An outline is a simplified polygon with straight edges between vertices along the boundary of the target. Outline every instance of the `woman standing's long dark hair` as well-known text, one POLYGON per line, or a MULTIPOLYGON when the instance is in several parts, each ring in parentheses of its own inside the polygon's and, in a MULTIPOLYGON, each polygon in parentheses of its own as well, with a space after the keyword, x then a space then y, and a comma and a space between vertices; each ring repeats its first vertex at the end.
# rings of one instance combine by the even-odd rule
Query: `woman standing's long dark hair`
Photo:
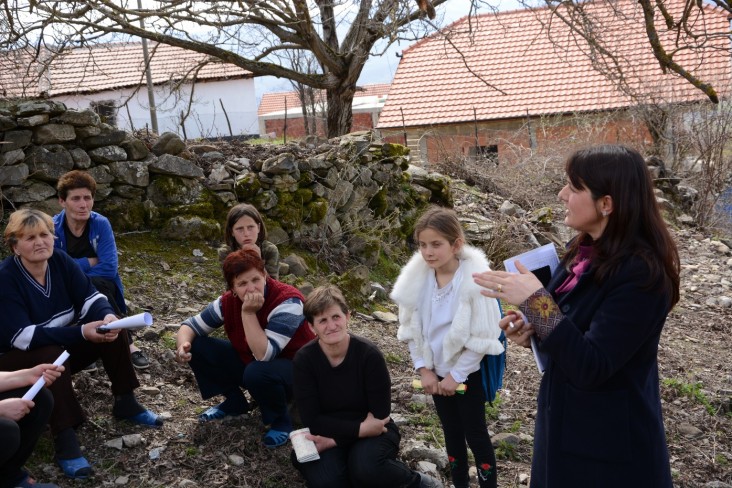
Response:
MULTIPOLYGON (((579 189, 587 188, 595 200, 607 195, 612 198, 613 210, 607 217, 608 221, 601 237, 593 243, 596 267, 596 279, 602 281, 616 270, 622 262, 634 255, 639 256, 647 262, 649 267, 648 287, 655 286, 660 282, 666 283, 667 290, 671 295, 671 307, 679 300, 679 280, 680 264, 677 248, 662 217, 654 194, 652 181, 644 159, 638 152, 620 145, 603 145, 577 151, 566 162, 566 172, 572 185, 579 189)), ((592 239, 585 233, 580 233, 570 246, 564 260, 568 264, 578 251, 579 245, 592 239)))

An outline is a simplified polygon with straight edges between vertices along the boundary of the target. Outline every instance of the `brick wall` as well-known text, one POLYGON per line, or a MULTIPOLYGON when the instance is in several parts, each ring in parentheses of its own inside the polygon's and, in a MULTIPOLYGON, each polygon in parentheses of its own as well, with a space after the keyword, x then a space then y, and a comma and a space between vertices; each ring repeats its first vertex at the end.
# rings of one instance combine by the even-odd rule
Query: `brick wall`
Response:
MULTIPOLYGON (((287 138, 302 138, 306 136, 305 131, 303 117, 294 117, 288 114, 287 123, 287 138)), ((353 113, 352 132, 369 129, 373 128, 372 113, 353 113)), ((285 126, 285 118, 280 119, 271 119, 265 120, 265 134, 275 133, 275 137, 283 137, 285 126)), ((322 118, 317 120, 317 134, 323 138, 325 135, 325 122, 322 118)))
MULTIPOLYGON (((562 158, 577 148, 593 144, 618 143, 638 148, 652 143, 650 135, 642 122, 624 113, 537 118, 530 121, 519 119, 478 123, 477 129, 477 145, 482 146, 484 151, 490 151, 497 147, 497 163, 505 163, 521 160, 529 155, 562 153, 562 158)), ((422 139, 422 148, 427 153, 419 155, 423 165, 427 166, 449 158, 474 156, 476 149, 476 126, 470 123, 407 129, 409 139, 422 139)), ((403 130, 399 129, 381 130, 386 139, 393 142, 404 143, 403 130)))

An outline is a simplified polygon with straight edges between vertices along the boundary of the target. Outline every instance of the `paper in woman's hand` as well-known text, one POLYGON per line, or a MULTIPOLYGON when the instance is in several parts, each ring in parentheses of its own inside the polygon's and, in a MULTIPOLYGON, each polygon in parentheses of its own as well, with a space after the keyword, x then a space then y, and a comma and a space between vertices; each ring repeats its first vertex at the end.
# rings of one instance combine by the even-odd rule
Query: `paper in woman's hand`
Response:
MULTIPOLYGON (((45 380, 42 375, 23 396, 22 399, 25 400, 33 400, 36 395, 45 384, 45 380)), ((53 363, 54 366, 60 366, 67 360, 70 355, 65 349, 61 354, 53 363)))
POLYGON ((147 312, 143 312, 132 316, 126 317, 102 326, 98 327, 97 330, 103 333, 111 330, 120 329, 139 329, 153 325, 153 319, 151 314, 147 312))

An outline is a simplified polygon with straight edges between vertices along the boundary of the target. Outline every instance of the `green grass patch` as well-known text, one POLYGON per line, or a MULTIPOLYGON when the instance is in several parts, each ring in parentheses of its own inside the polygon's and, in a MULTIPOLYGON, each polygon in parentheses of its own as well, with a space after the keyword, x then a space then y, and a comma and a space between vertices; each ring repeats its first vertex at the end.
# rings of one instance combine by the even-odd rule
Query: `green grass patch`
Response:
POLYGON ((516 447, 512 444, 504 440, 500 440, 495 448, 495 452, 496 458, 500 460, 504 460, 517 461, 519 457, 516 451, 516 447))
POLYGON ((394 353, 388 352, 383 355, 385 359, 388 364, 397 365, 404 363, 404 359, 399 355, 394 353))
POLYGON ((489 421, 497 421, 499 417, 500 406, 502 402, 501 395, 500 397, 500 392, 496 392, 496 397, 492 403, 486 402, 485 407, 486 416, 489 421))
POLYGON ((712 416, 716 415, 717 411, 715 407, 711 403, 702 390, 702 386, 701 382, 687 382, 674 378, 662 379, 662 385, 675 397, 685 397, 703 406, 709 415, 712 416))

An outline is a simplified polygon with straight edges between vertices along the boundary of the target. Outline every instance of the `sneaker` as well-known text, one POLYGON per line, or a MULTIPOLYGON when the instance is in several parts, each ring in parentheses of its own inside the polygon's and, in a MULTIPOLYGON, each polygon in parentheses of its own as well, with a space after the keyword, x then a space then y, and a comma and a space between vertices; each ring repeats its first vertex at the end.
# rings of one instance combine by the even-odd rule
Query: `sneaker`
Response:
POLYGON ((420 483, 419 488, 444 488, 443 483, 437 479, 423 473, 417 472, 420 477, 420 483))
POLYGON ((136 369, 147 369, 150 365, 149 359, 147 357, 143 352, 138 350, 139 351, 132 352, 130 358, 131 356, 131 361, 133 365, 136 369))

